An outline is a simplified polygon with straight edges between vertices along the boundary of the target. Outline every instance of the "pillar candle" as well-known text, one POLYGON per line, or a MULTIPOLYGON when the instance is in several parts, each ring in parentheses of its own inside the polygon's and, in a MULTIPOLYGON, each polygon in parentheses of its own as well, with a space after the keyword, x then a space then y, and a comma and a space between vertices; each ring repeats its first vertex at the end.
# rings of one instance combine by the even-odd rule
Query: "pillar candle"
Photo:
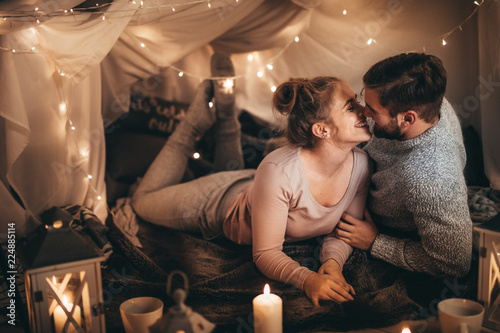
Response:
POLYGON ((258 296, 253 299, 254 323, 254 329, 255 333, 282 333, 282 301, 280 297, 274 294, 270 293, 270 289, 268 284, 265 284, 264 293, 258 296))
MULTIPOLYGON (((54 315, 55 333, 62 333, 66 322, 68 317, 60 305, 58 305, 54 311, 54 315)), ((76 305, 72 316, 75 321, 81 326, 81 315, 80 306, 76 305)), ((65 295, 63 298, 63 304, 68 311, 68 312, 72 312, 73 304, 68 302, 65 295)), ((65 333, 79 332, 71 322, 68 325, 68 329, 65 333)))

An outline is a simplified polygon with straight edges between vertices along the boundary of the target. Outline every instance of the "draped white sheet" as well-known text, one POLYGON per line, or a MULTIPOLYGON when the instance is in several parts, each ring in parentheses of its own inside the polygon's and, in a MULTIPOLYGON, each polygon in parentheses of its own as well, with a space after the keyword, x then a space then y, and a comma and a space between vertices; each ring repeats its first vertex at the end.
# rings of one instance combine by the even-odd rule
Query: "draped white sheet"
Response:
MULTIPOLYGON (((211 0, 209 9, 206 2, 179 5, 190 1, 146 0, 142 9, 139 1, 120 1, 93 13, 58 16, 41 20, 39 25, 31 18, 2 21, 0 12, 0 103, 0 211, 2 218, 0 233, 4 233, 6 222, 16 222, 18 234, 23 234, 32 229, 36 222, 26 222, 48 208, 66 204, 81 204, 92 208, 102 220, 106 217, 104 173, 105 161, 104 128, 128 110, 130 87, 173 100, 189 102, 199 81, 210 76, 209 59, 213 49, 232 54, 237 76, 236 87, 238 106, 267 121, 274 121, 270 107, 271 87, 292 76, 335 75, 345 78, 358 92, 361 87, 361 75, 376 61, 399 52, 424 50, 442 58, 449 73, 448 97, 453 104, 468 106, 466 96, 474 95, 478 82, 477 17, 465 24, 463 30, 450 36, 445 49, 439 37, 457 26, 474 8, 472 1, 391 0, 374 2, 366 0, 351 1, 337 0, 211 0), (371 46, 365 43, 370 37, 375 39, 371 46), (18 193, 19 201, 14 199, 12 192, 18 193), (186 74, 182 77, 177 75, 180 70, 186 74), (249 51, 254 60, 248 61, 249 51)), ((472 112, 462 120, 479 128, 482 122, 486 169, 493 186, 499 189, 499 132, 493 126, 498 123, 498 90, 496 86, 489 99, 481 100, 481 112, 472 112)), ((481 43, 481 72, 483 76, 492 73, 498 83, 498 2, 487 0, 491 9, 480 8, 479 34, 489 39, 481 43)), ((27 10, 53 11, 72 8, 82 0, 28 0, 17 5, 27 10)), ((15 2, 9 2, 10 9, 16 7, 15 2)))

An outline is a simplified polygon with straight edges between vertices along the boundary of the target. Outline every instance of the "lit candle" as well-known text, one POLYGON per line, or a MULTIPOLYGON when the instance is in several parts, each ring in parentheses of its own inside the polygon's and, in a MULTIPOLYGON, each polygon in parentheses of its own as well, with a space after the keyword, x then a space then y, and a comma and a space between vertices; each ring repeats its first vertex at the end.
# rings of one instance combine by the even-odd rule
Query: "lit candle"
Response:
POLYGON ((254 323, 254 329, 255 333, 278 333, 282 332, 282 301, 279 296, 270 293, 270 289, 268 284, 265 284, 264 293, 258 296, 253 299, 254 323))
MULTIPOLYGON (((54 315, 55 333, 62 333, 65 325, 68 318, 62 307, 59 304, 54 311, 54 315)), ((72 318, 76 321, 78 325, 81 325, 81 316, 80 307, 76 304, 72 318)), ((63 305, 70 313, 73 307, 73 304, 68 302, 66 296, 63 296, 63 305)), ((78 331, 70 321, 67 331, 63 331, 66 333, 77 333, 78 331)))

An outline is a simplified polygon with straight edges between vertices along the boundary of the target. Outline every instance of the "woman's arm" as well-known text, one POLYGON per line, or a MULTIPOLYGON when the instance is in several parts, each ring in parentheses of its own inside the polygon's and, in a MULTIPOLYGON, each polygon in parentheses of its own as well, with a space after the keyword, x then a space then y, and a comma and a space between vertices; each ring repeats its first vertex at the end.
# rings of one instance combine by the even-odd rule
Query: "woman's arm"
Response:
POLYGON ((347 291, 338 284, 332 276, 315 273, 305 267, 301 266, 283 252, 283 244, 285 237, 289 208, 289 204, 293 194, 290 185, 290 181, 282 168, 272 163, 265 163, 260 166, 255 176, 252 198, 252 227, 253 259, 258 268, 265 276, 294 286, 305 291, 316 306, 319 299, 332 299, 340 302, 353 298, 347 291))

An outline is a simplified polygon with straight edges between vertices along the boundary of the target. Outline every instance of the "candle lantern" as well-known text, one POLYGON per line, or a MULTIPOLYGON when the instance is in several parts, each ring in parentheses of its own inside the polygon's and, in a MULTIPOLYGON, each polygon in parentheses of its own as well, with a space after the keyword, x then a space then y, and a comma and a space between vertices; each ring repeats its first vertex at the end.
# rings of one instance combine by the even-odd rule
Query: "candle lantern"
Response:
POLYGON ((479 234, 479 267, 478 290, 478 301, 484 305, 485 311, 483 326, 500 332, 500 240, 500 213, 492 219, 474 228, 479 234))
POLYGON ((33 333, 59 332, 91 332, 96 333, 105 332, 100 264, 104 259, 100 250, 89 237, 72 229, 70 225, 73 219, 70 214, 59 208, 53 208, 42 214, 41 218, 44 224, 33 233, 27 236, 25 242, 21 248, 20 258, 24 269, 25 286, 30 328, 33 333))

